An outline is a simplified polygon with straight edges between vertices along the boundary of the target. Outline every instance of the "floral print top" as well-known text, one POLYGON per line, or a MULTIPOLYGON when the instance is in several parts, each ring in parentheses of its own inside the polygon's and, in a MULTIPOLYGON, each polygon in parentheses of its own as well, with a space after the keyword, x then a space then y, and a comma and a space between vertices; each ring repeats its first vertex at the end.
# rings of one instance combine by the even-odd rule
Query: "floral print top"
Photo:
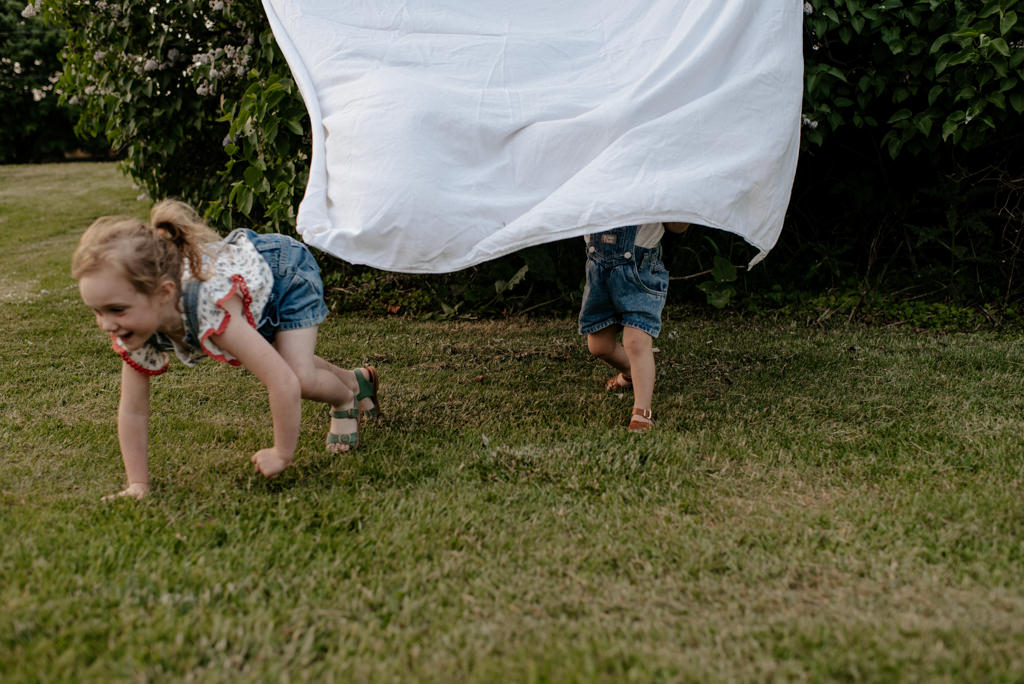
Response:
POLYGON ((138 350, 128 351, 117 337, 112 338, 112 348, 135 370, 150 376, 160 375, 166 371, 172 351, 186 365, 193 366, 206 356, 234 365, 241 363, 209 338, 224 332, 231 317, 223 307, 224 303, 237 294, 241 297, 246 321, 256 328, 274 286, 270 267, 243 231, 237 231, 213 247, 207 262, 206 272, 211 275, 206 281, 194 281, 186 263, 183 268, 182 291, 187 291, 190 286, 199 286, 196 315, 198 330, 192 330, 184 307, 184 297, 181 301, 182 318, 186 331, 186 342, 179 343, 160 333, 155 334, 138 350), (198 340, 198 348, 189 344, 187 340, 198 340))

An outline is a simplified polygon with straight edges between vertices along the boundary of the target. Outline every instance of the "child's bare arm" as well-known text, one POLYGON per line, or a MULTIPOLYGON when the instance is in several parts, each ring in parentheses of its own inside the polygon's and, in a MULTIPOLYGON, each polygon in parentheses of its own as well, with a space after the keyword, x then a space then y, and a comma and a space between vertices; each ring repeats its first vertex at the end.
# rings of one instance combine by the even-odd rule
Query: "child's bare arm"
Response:
POLYGON ((222 334, 211 336, 215 343, 236 358, 267 387, 274 431, 274 448, 258 451, 253 460, 258 470, 269 477, 275 475, 291 463, 297 445, 301 413, 301 387, 297 376, 280 354, 245 319, 240 300, 235 296, 223 304, 231 317, 222 334))
POLYGON ((118 437, 128 483, 128 487, 117 494, 103 497, 108 500, 128 495, 139 500, 149 494, 148 457, 149 378, 125 363, 122 365, 121 384, 121 393, 118 411, 118 437))
POLYGON ((665 229, 671 232, 681 234, 686 232, 690 227, 690 223, 674 222, 666 222, 662 224, 664 225, 665 229))

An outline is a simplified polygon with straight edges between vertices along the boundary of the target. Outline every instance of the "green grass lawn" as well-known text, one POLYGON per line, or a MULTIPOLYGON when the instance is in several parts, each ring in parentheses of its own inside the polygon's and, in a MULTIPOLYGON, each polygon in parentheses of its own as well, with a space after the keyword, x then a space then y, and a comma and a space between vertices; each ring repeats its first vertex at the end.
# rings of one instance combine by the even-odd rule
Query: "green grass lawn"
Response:
POLYGON ((109 164, 0 167, 0 432, 0 681, 735 681, 739 680, 1022 681, 1024 673, 1024 348, 1019 337, 848 327, 826 329, 721 316, 669 317, 659 341, 654 433, 635 437, 624 430, 631 397, 602 392, 609 371, 588 357, 571 319, 444 322, 334 315, 321 327, 320 352, 348 366, 373 362, 381 372, 384 419, 364 426, 364 446, 347 458, 324 454, 327 411, 307 403, 296 464, 274 482, 253 474, 248 455, 272 440, 266 393, 250 373, 210 362, 190 370, 178 364, 154 383, 150 458, 153 495, 143 502, 100 503, 125 482, 115 434, 119 365, 68 276, 68 260, 81 231, 100 213, 146 213, 128 182, 109 164))

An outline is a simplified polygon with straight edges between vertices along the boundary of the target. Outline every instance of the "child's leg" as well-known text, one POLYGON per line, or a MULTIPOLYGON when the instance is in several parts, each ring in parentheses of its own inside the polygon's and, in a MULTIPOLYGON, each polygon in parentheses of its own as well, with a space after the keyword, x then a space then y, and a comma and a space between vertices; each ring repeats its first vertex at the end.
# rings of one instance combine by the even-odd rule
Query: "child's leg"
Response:
MULTIPOLYGON (((314 355, 314 362, 317 367, 328 371, 332 373, 337 377, 353 392, 359 393, 359 382, 356 377, 354 370, 345 369, 341 368, 317 355, 314 355)), ((364 413, 372 411, 377 406, 373 398, 369 396, 365 396, 359 400, 359 407, 364 413)), ((371 376, 370 369, 366 367, 356 369, 362 374, 364 381, 371 381, 371 376)))
POLYGON ((317 332, 316 326, 292 330, 280 331, 275 335, 274 346, 298 377, 303 398, 328 404, 333 411, 351 413, 343 417, 332 416, 330 434, 342 437, 350 441, 331 442, 331 446, 337 446, 336 451, 346 451, 358 445, 358 407, 355 397, 356 392, 343 381, 343 374, 334 372, 333 366, 314 354, 317 332))
POLYGON ((587 336, 588 349, 590 353, 600 358, 621 372, 607 381, 605 388, 608 391, 627 389, 631 387, 630 364, 628 357, 622 345, 618 343, 618 332, 622 327, 615 325, 600 330, 587 336))
POLYGON ((623 347, 618 341, 618 333, 621 327, 617 325, 612 325, 587 335, 588 350, 591 354, 600 358, 607 363, 625 374, 630 376, 630 361, 623 347))
POLYGON ((624 352, 628 359, 633 384, 634 396, 634 409, 641 409, 645 414, 634 414, 634 420, 639 419, 639 422, 651 423, 649 412, 651 408, 656 371, 653 353, 653 339, 650 334, 636 328, 625 326, 623 330, 623 342, 624 352))
MULTIPOLYGON (((355 392, 343 379, 343 374, 333 372, 327 363, 314 354, 317 332, 316 326, 292 330, 279 331, 276 335, 273 345, 296 374, 300 382, 303 398, 329 404, 334 407, 351 404, 355 392)), ((354 375, 351 383, 355 385, 354 375)))

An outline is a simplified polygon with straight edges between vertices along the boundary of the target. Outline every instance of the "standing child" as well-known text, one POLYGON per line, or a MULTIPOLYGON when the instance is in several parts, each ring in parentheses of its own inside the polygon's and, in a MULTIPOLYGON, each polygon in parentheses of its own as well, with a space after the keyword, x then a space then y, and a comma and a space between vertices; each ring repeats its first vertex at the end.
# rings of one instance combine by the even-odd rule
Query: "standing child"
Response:
POLYGON ((118 417, 118 436, 129 487, 115 495, 142 498, 150 492, 147 460, 150 377, 165 372, 171 352, 190 367, 206 356, 250 370, 267 388, 273 425, 274 444, 250 457, 257 471, 271 479, 291 464, 297 446, 302 398, 323 402, 331 407, 331 423, 326 449, 333 454, 358 448, 360 414, 379 415, 377 373, 373 367, 345 371, 314 354, 318 326, 327 313, 318 266, 306 246, 289 237, 237 229, 222 240, 189 205, 168 199, 152 207, 149 224, 127 217, 103 217, 94 222, 83 235, 72 259, 72 271, 84 303, 93 310, 98 326, 111 337, 113 348, 123 359, 118 417))
POLYGON ((684 233, 690 226, 685 223, 651 223, 640 225, 631 225, 585 236, 587 247, 586 283, 579 319, 579 333, 587 336, 588 351, 621 372, 606 381, 606 391, 633 388, 634 400, 628 429, 633 432, 645 432, 653 427, 652 402, 655 373, 653 342, 660 332, 662 311, 666 300, 669 276, 662 260, 661 238, 666 227, 674 232, 684 233), (622 342, 617 341, 620 329, 622 333, 622 342))

